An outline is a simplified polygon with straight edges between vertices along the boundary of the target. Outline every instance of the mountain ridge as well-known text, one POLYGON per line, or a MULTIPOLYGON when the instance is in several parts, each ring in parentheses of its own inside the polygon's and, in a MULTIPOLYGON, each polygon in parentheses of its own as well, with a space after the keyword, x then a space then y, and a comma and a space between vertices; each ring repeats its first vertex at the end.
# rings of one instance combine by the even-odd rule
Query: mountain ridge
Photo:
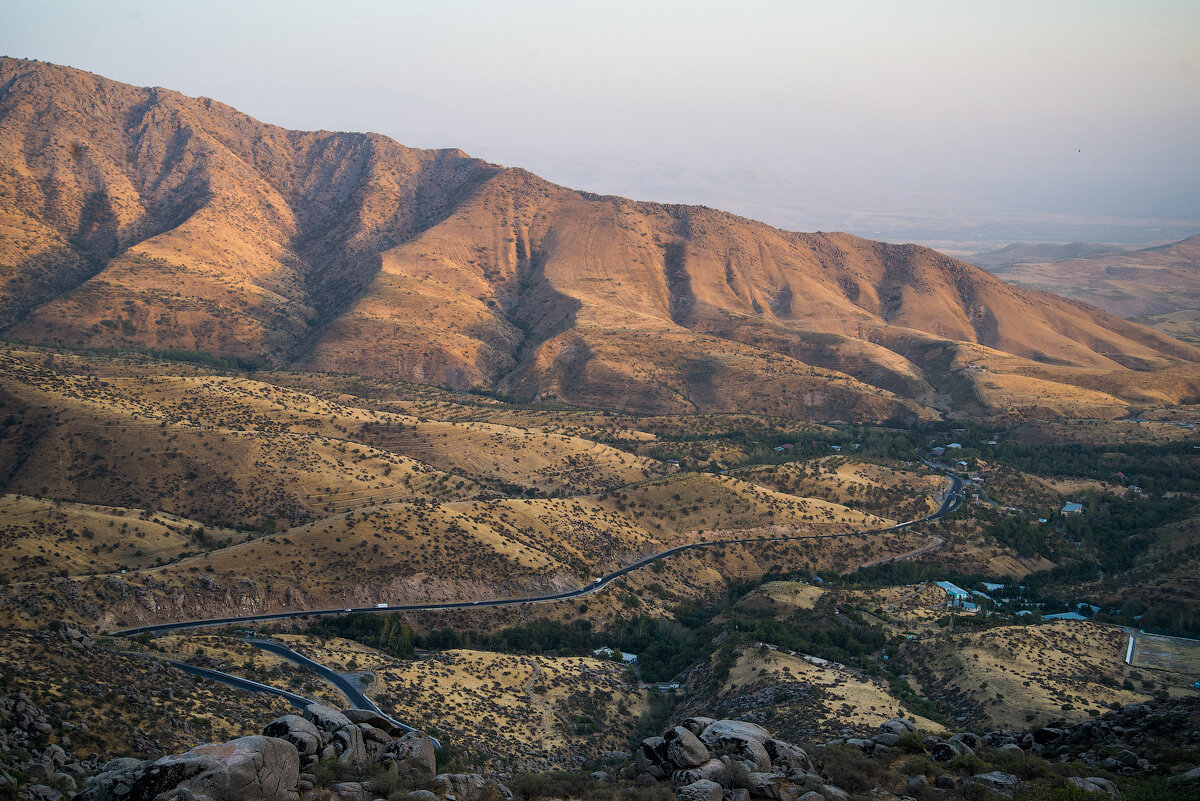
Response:
POLYGON ((922 416, 939 409, 991 413, 1038 407, 1119 416, 1132 404, 1170 402, 1200 392, 1200 350, 1079 303, 1014 287, 970 265, 916 245, 888 245, 843 234, 787 232, 706 207, 658 204, 570 190, 521 170, 493 165, 454 149, 427 151, 408 148, 378 134, 290 131, 263 123, 214 100, 124 85, 74 69, 4 58, 0 64, 0 319, 9 338, 46 344, 198 351, 334 372, 350 372, 465 388, 475 386, 579 404, 653 411, 771 409, 830 419, 922 416))

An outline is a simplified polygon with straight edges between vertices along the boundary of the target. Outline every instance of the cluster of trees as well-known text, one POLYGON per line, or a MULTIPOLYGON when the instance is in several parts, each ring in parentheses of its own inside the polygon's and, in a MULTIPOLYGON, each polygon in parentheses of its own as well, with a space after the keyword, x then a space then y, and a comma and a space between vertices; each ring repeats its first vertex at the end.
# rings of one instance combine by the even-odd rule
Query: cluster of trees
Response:
POLYGON ((396 615, 380 615, 363 612, 325 618, 309 627, 307 634, 319 637, 339 637, 353 640, 379 649, 400 658, 414 658, 421 639, 412 628, 396 615))
POLYGON ((1060 445, 1050 448, 1002 440, 989 457, 1022 471, 1043 475, 1075 476, 1109 481, 1119 472, 1128 484, 1137 485, 1150 495, 1166 492, 1200 492, 1200 471, 1196 470, 1194 445, 1192 441, 1173 442, 1164 444, 1098 445, 1076 444, 1060 445))
POLYGON ((853 621, 849 624, 835 622, 829 611, 800 610, 786 620, 765 619, 751 620, 735 620, 731 627, 748 641, 764 642, 786 650, 796 651, 847 664, 868 664, 862 659, 878 652, 886 645, 887 637, 882 627, 866 625, 853 621))
POLYGON ((1130 493, 1122 497, 1110 494, 1090 494, 1081 501, 1085 509, 1082 514, 1062 516, 1061 525, 1067 537, 1086 546, 1094 553, 1100 568, 1107 572, 1126 571, 1154 540, 1152 531, 1165 525, 1185 519, 1193 514, 1197 504, 1195 499, 1180 495, 1145 497, 1130 493))

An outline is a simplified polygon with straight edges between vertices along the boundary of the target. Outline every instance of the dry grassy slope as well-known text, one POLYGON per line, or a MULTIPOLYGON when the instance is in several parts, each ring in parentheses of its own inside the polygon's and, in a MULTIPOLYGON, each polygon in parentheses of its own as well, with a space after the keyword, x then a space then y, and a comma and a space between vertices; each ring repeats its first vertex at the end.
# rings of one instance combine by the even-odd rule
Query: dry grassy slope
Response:
POLYGON ((1096 407, 1095 396, 1075 397, 1074 385, 1113 394, 1117 408, 1140 393, 1146 370, 1164 400, 1200 393, 1196 349, 1091 308, 1016 287, 928 249, 878 243, 840 234, 793 234, 705 208, 640 203, 566 190, 519 170, 505 170, 450 151, 417 151, 375 135, 292 132, 262 124, 212 100, 119 84, 68 68, 4 58, 0 99, 0 231, 0 295, 12 335, 35 340, 195 349, 242 356, 300 357, 312 367, 458 386, 478 384, 594 405, 670 411, 772 409, 799 416, 866 419, 918 414, 914 401, 991 411, 1015 406, 1096 407), (1034 376, 1066 388, 1016 386, 981 396, 955 359, 979 346, 1007 358, 989 366, 996 373, 1034 376))
POLYGON ((851 509, 838 503, 817 498, 801 497, 763 487, 737 477, 700 473, 685 473, 624 488, 613 493, 602 502, 609 508, 634 515, 648 528, 663 532, 700 532, 706 540, 712 532, 781 529, 773 535, 792 533, 831 533, 837 530, 858 530, 880 528, 893 524, 892 520, 851 509))
MULTIPOLYGON (((8 678, 7 692, 26 692, 42 706, 63 702, 71 708, 74 722, 87 722, 90 732, 72 731, 67 749, 80 756, 97 755, 106 760, 122 754, 153 758, 185 750, 200 742, 259 733, 266 722, 295 709, 277 696, 243 692, 209 680, 191 676, 147 656, 130 656, 105 647, 77 647, 40 632, 3 629, 0 633, 0 671, 8 678)), ((118 643, 121 648, 134 648, 132 643, 118 643)))
POLYGON ((379 601, 463 600, 529 592, 531 587, 572 587, 581 585, 600 565, 610 570, 641 549, 656 550, 654 541, 629 521, 578 499, 480 502, 441 505, 389 504, 316 522, 155 571, 156 578, 168 586, 187 586, 200 569, 222 587, 236 587, 242 578, 250 578, 258 585, 290 586, 314 603, 365 605, 379 601))
POLYGON ((359 439, 376 447, 405 455, 425 463, 482 483, 500 482, 535 488, 545 492, 582 492, 613 487, 645 479, 663 472, 664 464, 578 437, 564 435, 547 429, 479 422, 444 422, 421 419, 406 425, 402 420, 369 425, 363 428, 359 439))
POLYGON ((760 466, 737 471, 736 475, 741 479, 779 492, 811 499, 819 498, 865 511, 884 511, 892 517, 914 520, 937 509, 935 497, 944 489, 945 481, 941 476, 908 470, 899 465, 887 466, 845 457, 829 457, 815 462, 760 466))
POLYGON ((457 649, 375 671, 379 678, 371 693, 376 701, 399 718, 433 726, 477 758, 503 770, 533 770, 553 767, 578 769, 605 751, 624 748, 635 730, 637 717, 645 707, 645 695, 622 677, 623 665, 591 658, 508 655, 457 649), (577 725, 585 714, 591 725, 577 725))
POLYGON ((840 735, 846 730, 875 733, 883 722, 900 716, 912 720, 924 731, 940 731, 942 727, 905 709, 882 682, 834 663, 815 664, 798 655, 767 648, 748 647, 737 652, 728 677, 714 693, 684 702, 688 712, 719 717, 739 717, 763 722, 778 736, 797 741, 816 741, 826 737, 840 735))
POLYGON ((121 568, 136 569, 176 560, 185 552, 206 550, 217 544, 246 539, 246 532, 207 527, 196 521, 161 512, 152 513, 124 508, 60 502, 7 494, 0 496, 0 582, 23 582, 52 576, 115 572, 121 568))
MULTIPOLYGON (((383 601, 395 603, 477 599, 571 588, 650 553, 699 538, 691 524, 702 513, 722 526, 703 535, 703 539, 813 532, 828 533, 884 523, 826 502, 782 497, 730 479, 714 479, 697 483, 682 481, 631 489, 625 501, 598 502, 591 498, 484 501, 437 504, 387 504, 326 519, 127 577, 130 581, 152 577, 153 601, 109 605, 110 611, 122 619, 190 614, 188 605, 198 602, 188 590, 198 584, 208 608, 274 609, 301 606, 361 606, 383 601), (683 512, 685 491, 688 502, 705 503, 704 511, 683 512), (659 498, 671 505, 658 510, 659 498)), ((876 551, 892 553, 914 547, 898 539, 874 542, 869 538, 794 549, 756 546, 762 565, 782 556, 789 563, 799 551, 812 560, 827 552, 845 563, 860 563, 876 551)), ((672 564, 668 573, 654 578, 672 587, 671 573, 696 569, 672 564)), ((720 583, 720 573, 696 586, 720 583)), ((746 573, 764 569, 756 564, 746 564, 746 573)), ((712 554, 702 554, 699 562, 713 562, 712 554)), ((644 585, 641 575, 630 586, 644 585)))
POLYGON ((207 523, 242 527, 262 524, 265 518, 278 517, 283 525, 389 499, 421 497, 448 499, 470 497, 477 488, 472 484, 402 456, 343 439, 350 425, 361 426, 360 410, 335 410, 310 397, 295 404, 263 400, 277 388, 216 378, 163 378, 127 381, 61 371, 16 355, 0 355, 0 400, 11 422, 0 445, 0 473, 5 491, 90 503, 153 507, 207 523), (325 411, 330 417, 311 419, 325 411))
POLYGON ((474 422, 444 423, 422 417, 372 411, 251 379, 182 374, 97 375, 85 360, 17 352, 0 355, 0 400, 13 421, 0 447, 3 487, 10 491, 85 502, 160 508, 208 523, 241 526, 262 524, 264 517, 278 516, 284 525, 379 503, 420 498, 447 500, 471 498, 481 490, 476 480, 534 488, 549 493, 610 487, 645 478, 660 469, 658 463, 574 436, 474 422))
POLYGON ((944 704, 957 704, 961 714, 968 714, 974 724, 1017 729, 1060 719, 1075 721, 1087 719, 1093 709, 1102 712, 1112 703, 1123 704, 1145 699, 1149 694, 1137 683, 1135 692, 1119 688, 1134 670, 1123 664, 1127 637, 1119 628, 1087 622, 1059 621, 1036 626, 1006 626, 979 632, 936 635, 904 646, 903 657, 909 660, 925 694, 944 704))

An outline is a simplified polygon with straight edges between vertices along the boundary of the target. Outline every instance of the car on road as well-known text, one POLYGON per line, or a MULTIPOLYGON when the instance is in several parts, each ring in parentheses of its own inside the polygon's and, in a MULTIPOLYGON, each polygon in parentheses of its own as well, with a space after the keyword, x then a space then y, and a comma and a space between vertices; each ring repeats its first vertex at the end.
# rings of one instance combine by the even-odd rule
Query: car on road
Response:
POLYGON ((376 603, 374 608, 387 608, 388 604, 386 603, 376 603))

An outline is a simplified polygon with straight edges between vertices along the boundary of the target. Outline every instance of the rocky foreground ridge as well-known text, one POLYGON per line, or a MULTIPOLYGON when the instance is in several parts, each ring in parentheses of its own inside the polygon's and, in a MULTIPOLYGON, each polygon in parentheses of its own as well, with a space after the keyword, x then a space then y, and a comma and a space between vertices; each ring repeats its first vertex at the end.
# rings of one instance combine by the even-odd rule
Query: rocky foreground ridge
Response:
POLYGON ((744 721, 691 717, 649 739, 607 769, 589 773, 497 776, 439 771, 435 742, 424 732, 405 731, 375 712, 356 709, 341 711, 317 704, 270 721, 259 734, 208 744, 156 759, 78 759, 70 753, 71 735, 88 727, 64 701, 42 708, 24 693, 0 698, 0 797, 47 801, 377 801, 493 801, 542 798, 630 799, 696 801, 848 801, 852 799, 1019 799, 1050 788, 1076 793, 1068 798, 1119 798, 1121 777, 1163 777, 1159 786, 1180 799, 1200 790, 1200 699, 1167 699, 1133 705, 1073 726, 1052 726, 1024 732, 1002 730, 931 734, 917 731, 912 721, 893 719, 872 736, 842 738, 806 748, 773 737, 765 727, 744 721))

